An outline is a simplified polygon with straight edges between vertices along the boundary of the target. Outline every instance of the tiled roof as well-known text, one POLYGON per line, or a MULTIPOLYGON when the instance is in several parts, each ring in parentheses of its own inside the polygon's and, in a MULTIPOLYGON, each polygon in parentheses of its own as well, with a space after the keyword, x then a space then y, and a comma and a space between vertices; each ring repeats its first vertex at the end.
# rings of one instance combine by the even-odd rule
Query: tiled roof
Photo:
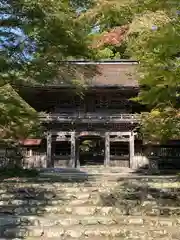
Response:
POLYGON ((23 139, 25 140, 20 140, 20 144, 24 146, 37 146, 41 144, 42 140, 43 139, 23 139))
POLYGON ((120 63, 118 64, 108 63, 110 64, 105 64, 101 63, 103 64, 97 65, 97 69, 99 73, 97 74, 93 77, 87 82, 91 85, 98 86, 135 86, 133 87, 138 86, 138 83, 136 75, 136 69, 137 65, 135 64, 130 63, 124 64, 120 63))
POLYGON ((69 61, 68 65, 72 65, 75 71, 69 71, 65 73, 60 74, 59 78, 57 78, 49 84, 45 84, 44 86, 40 85, 34 85, 34 87, 42 88, 50 87, 54 88, 74 87, 71 80, 77 79, 75 80, 83 85, 86 85, 90 87, 138 87, 138 84, 136 71, 138 63, 137 61, 129 60, 111 60, 91 61, 81 60, 73 61, 69 61))

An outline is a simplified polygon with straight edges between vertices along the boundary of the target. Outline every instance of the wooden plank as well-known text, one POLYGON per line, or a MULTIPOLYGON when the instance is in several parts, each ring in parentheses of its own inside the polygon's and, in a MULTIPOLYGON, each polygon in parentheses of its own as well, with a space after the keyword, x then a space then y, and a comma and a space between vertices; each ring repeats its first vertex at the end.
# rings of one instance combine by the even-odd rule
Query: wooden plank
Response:
POLYGON ((106 132, 105 135, 105 154, 104 165, 107 166, 110 164, 110 136, 109 132, 106 132))

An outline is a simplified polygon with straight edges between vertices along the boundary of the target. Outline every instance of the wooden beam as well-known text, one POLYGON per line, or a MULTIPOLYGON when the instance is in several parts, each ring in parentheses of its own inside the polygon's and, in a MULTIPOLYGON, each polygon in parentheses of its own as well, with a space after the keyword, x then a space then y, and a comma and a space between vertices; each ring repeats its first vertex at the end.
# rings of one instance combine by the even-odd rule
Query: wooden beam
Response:
POLYGON ((52 131, 54 130, 51 131, 52 135, 62 136, 67 135, 71 136, 71 132, 67 131, 57 131, 59 130, 55 131, 56 130, 52 131))
POLYGON ((104 136, 104 133, 103 132, 95 131, 83 131, 79 133, 79 137, 84 136, 101 136, 99 137, 104 136))
POLYGON ((71 132, 71 151, 70 160, 69 167, 75 167, 76 159, 76 137, 75 132, 71 132))
POLYGON ((129 142, 129 138, 125 139, 121 139, 121 138, 116 137, 114 138, 110 138, 110 142, 127 142, 128 143, 129 142))
POLYGON ((105 134, 105 154, 104 165, 107 166, 110 164, 110 134, 111 133, 107 132, 105 134))
POLYGON ((49 167, 53 167, 52 156, 52 135, 49 131, 47 134, 47 164, 46 165, 49 169, 49 167))
POLYGON ((134 165, 136 165, 134 161, 134 151, 135 153, 134 144, 134 132, 131 132, 131 133, 129 141, 129 146, 130 160, 130 168, 132 168, 133 169, 137 167, 134 165))
POLYGON ((110 132, 110 135, 114 135, 119 136, 117 135, 124 136, 130 136, 131 134, 131 132, 129 131, 125 132, 121 132, 119 131, 117 132, 110 132))
POLYGON ((63 135, 61 136, 68 135, 70 136, 71 134, 71 132, 67 131, 58 131, 55 133, 59 136, 63 135))

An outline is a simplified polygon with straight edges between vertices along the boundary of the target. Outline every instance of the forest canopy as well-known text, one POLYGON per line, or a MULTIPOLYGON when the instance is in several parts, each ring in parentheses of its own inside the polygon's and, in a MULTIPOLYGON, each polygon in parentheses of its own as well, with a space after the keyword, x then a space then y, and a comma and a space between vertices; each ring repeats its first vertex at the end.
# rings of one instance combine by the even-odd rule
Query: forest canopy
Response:
MULTIPOLYGON (((164 141, 170 138, 177 138, 180 134, 179 108, 180 62, 180 5, 178 0, 95 0, 20 0, 2 0, 0 4, 1 19, 0 34, 0 45, 1 49, 0 62, 0 84, 1 98, 0 107, 1 111, 0 118, 0 124, 3 131, 8 132, 8 137, 11 131, 14 138, 19 137, 19 129, 14 130, 14 126, 7 129, 6 118, 10 121, 14 122, 14 116, 22 120, 26 129, 22 130, 28 136, 28 131, 33 128, 26 125, 27 118, 25 117, 32 111, 23 106, 27 104, 17 104, 17 109, 10 110, 16 101, 14 98, 6 96, 8 84, 32 84, 36 83, 41 84, 52 83, 53 79, 58 76, 64 76, 69 73, 70 66, 64 64, 64 60, 71 59, 116 59, 122 58, 135 59, 140 62, 139 66, 137 70, 139 74, 139 84, 147 87, 141 89, 138 97, 134 100, 146 105, 149 107, 150 111, 149 115, 143 116, 142 129, 143 137, 153 141, 159 140, 164 141), (28 114, 22 113, 24 111, 28 114)), ((23 125, 19 124, 21 130, 23 125)), ((34 119, 34 112, 32 115, 34 119)))
POLYGON ((139 96, 135 100, 148 106, 151 114, 144 116, 143 114, 142 129, 143 137, 152 141, 165 141, 171 138, 178 138, 180 133, 180 121, 179 117, 180 97, 180 44, 180 4, 178 0, 126 0, 121 1, 117 0, 108 1, 104 0, 98 0, 79 17, 85 19, 92 27, 98 25, 98 30, 91 38, 98 57, 112 59, 117 58, 123 58, 136 59, 140 63, 138 68, 139 78, 139 84, 146 87, 140 89, 139 96))

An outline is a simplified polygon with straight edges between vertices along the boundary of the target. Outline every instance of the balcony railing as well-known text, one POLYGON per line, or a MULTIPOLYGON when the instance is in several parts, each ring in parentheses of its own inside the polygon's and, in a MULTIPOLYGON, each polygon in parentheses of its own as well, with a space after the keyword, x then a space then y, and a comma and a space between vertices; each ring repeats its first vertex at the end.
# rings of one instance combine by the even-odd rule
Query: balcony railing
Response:
POLYGON ((66 113, 68 114, 60 113, 53 113, 49 114, 40 114, 40 120, 43 122, 85 122, 93 122, 91 123, 97 122, 101 122, 105 121, 106 122, 130 122, 135 123, 140 121, 140 114, 117 114, 99 113, 66 113))

